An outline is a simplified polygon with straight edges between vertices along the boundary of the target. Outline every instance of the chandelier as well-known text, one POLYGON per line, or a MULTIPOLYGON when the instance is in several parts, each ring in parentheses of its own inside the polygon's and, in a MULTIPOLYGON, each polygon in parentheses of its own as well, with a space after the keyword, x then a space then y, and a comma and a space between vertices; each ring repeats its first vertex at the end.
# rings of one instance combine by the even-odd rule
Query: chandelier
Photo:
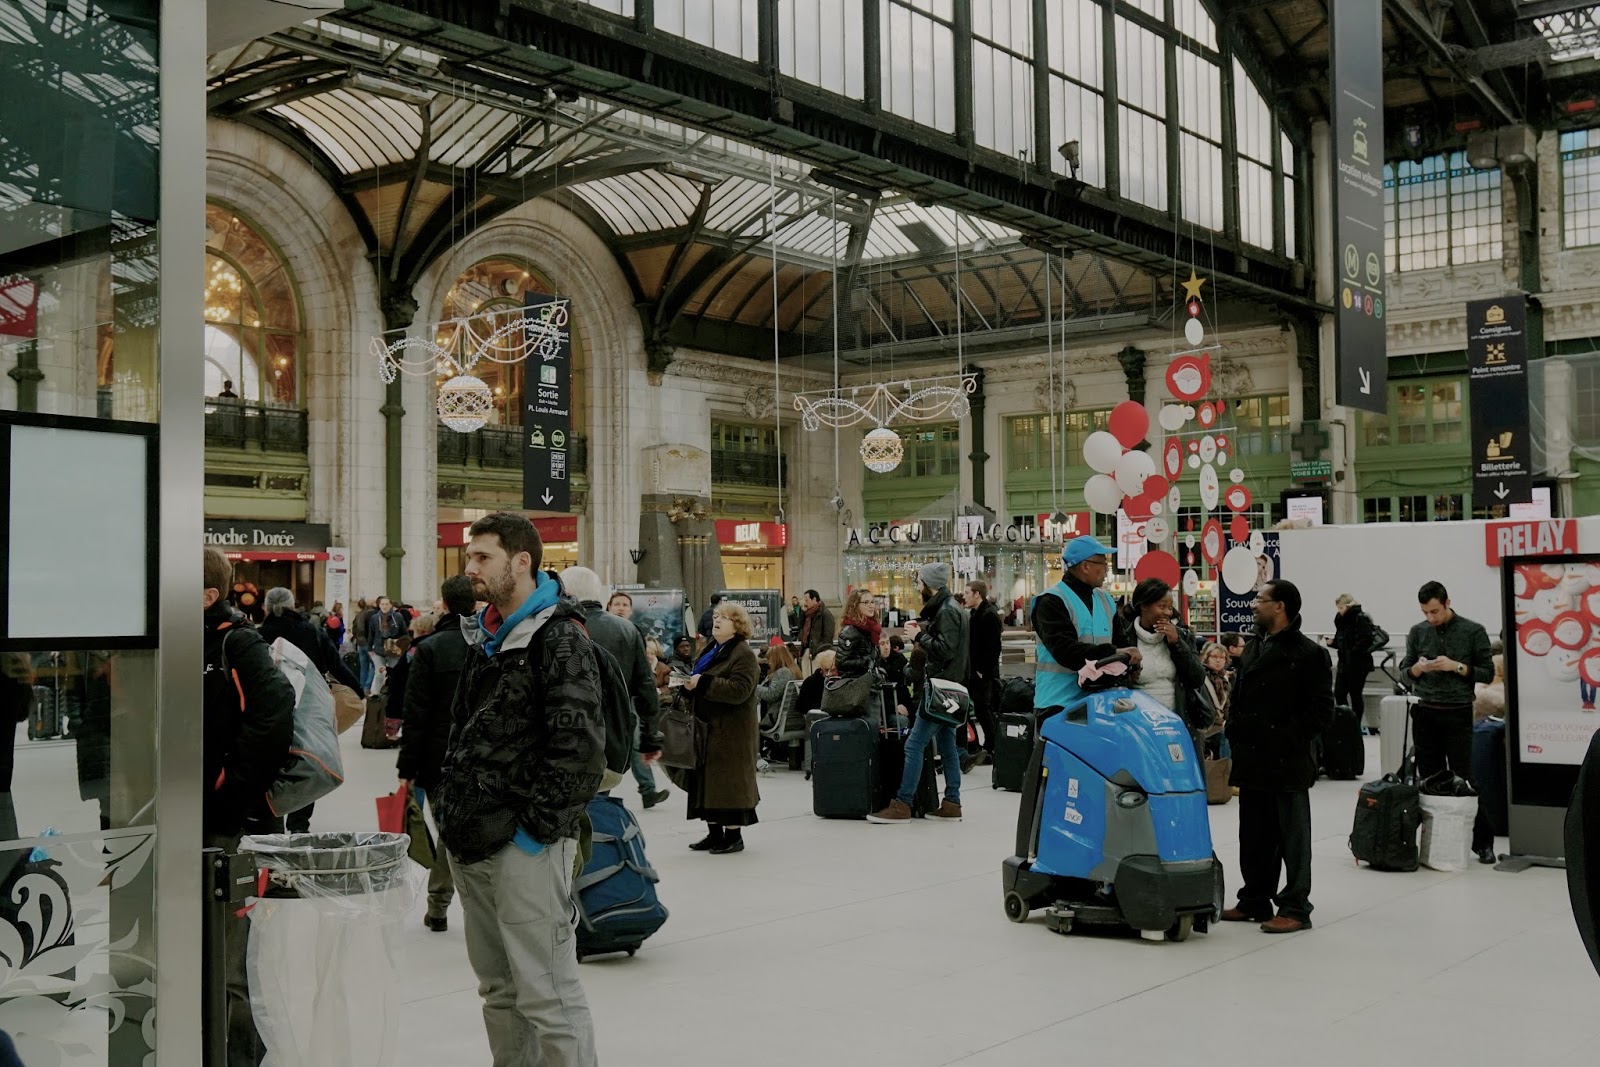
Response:
POLYGON ((440 323, 426 332, 436 338, 409 336, 390 342, 380 335, 373 337, 368 349, 378 362, 383 383, 392 384, 400 375, 441 377, 436 407, 441 424, 456 432, 471 433, 485 426, 492 409, 492 394, 486 382, 470 373, 479 362, 510 366, 534 357, 546 360, 557 358, 569 342, 570 301, 563 299, 547 302, 505 321, 509 312, 503 308, 440 323))

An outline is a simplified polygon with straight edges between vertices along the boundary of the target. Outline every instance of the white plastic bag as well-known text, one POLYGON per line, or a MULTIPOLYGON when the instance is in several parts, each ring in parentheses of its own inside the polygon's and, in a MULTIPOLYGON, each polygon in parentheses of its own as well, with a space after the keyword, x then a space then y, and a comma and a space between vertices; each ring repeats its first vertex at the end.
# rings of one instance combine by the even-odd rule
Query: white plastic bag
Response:
POLYGON ((274 890, 297 892, 297 899, 264 898, 253 902, 247 957, 253 1018, 266 1052, 261 1067, 388 1067, 399 1059, 399 1025, 405 1004, 401 982, 404 959, 404 927, 418 901, 420 872, 408 859, 409 839, 405 834, 349 833, 265 836, 245 839, 240 850, 255 853, 270 871, 274 890))
POLYGON ((1420 862, 1431 869, 1451 872, 1465 870, 1469 864, 1472 827, 1477 813, 1478 801, 1477 796, 1459 797, 1435 796, 1423 794, 1421 798, 1422 817, 1420 862))
POLYGON ((283 638, 278 638, 271 647, 274 663, 292 686, 296 697, 293 719, 293 736, 288 758, 268 792, 267 799, 273 813, 281 816, 297 811, 329 794, 344 781, 333 695, 321 673, 300 649, 283 638))

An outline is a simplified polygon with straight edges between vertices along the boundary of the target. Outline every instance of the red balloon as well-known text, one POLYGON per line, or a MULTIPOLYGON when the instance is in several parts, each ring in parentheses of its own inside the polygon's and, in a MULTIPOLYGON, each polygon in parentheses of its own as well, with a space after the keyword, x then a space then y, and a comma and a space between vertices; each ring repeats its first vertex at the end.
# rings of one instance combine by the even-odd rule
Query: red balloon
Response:
POLYGON ((1142 404, 1129 400, 1121 403, 1112 409, 1108 421, 1108 430, 1126 448, 1132 448, 1141 443, 1148 433, 1150 422, 1148 413, 1142 404))
POLYGON ((1152 475, 1145 480, 1142 487, 1142 495, 1152 501, 1165 501, 1171 487, 1169 480, 1159 475, 1152 475))
POLYGON ((1130 497, 1124 497, 1122 508, 1130 520, 1136 521, 1144 521, 1152 518, 1151 499, 1145 495, 1130 497))
POLYGON ((1140 581, 1151 578, 1156 578, 1173 587, 1177 587, 1181 579, 1181 568, 1176 558, 1166 551, 1158 550, 1146 553, 1135 566, 1135 578, 1140 581))
POLYGON ((1232 542, 1236 545, 1242 544, 1249 539, 1250 531, 1248 519, 1243 514, 1235 514, 1231 520, 1229 532, 1232 542))

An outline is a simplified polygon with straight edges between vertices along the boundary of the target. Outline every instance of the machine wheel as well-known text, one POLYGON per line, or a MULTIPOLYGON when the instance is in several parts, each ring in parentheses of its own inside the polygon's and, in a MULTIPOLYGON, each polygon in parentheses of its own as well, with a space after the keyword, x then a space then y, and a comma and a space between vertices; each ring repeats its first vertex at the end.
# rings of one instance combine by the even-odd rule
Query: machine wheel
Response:
POLYGON ((1168 941, 1177 942, 1187 941, 1193 930, 1193 915, 1182 915, 1173 926, 1166 931, 1165 937, 1168 941))
POLYGON ((1004 900, 1004 908, 1007 918, 1014 923, 1024 923, 1028 920, 1030 910, 1021 896, 1014 891, 1006 893, 1004 900))

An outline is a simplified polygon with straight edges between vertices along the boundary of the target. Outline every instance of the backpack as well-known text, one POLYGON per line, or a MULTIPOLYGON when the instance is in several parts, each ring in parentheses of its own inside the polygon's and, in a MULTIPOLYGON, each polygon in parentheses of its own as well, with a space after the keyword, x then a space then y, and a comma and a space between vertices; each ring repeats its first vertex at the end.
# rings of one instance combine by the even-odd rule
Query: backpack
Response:
POLYGON ((605 953, 626 952, 631 956, 667 919, 668 913, 656 894, 658 875, 645 856, 643 835, 633 814, 620 799, 600 794, 588 803, 587 814, 592 827, 592 853, 573 886, 579 918, 576 934, 578 960, 605 953))
MULTIPOLYGON (((295 694, 292 739, 287 759, 267 792, 267 802, 274 815, 282 816, 301 809, 330 794, 344 781, 333 695, 317 666, 296 646, 284 638, 277 638, 270 647, 274 665, 290 684, 295 694)), ((232 672, 226 659, 228 634, 223 635, 219 664, 225 676, 232 672)))
POLYGON ((1371 629, 1371 634, 1367 653, 1376 654, 1381 652, 1387 648, 1391 640, 1390 634, 1382 628, 1374 623, 1371 629))
MULTIPOLYGON (((626 679, 618 662, 606 649, 590 639, 589 643, 595 654, 601 681, 601 705, 606 728, 605 755, 607 769, 616 773, 626 773, 631 769, 638 720, 626 679)), ((536 680, 542 672, 543 640, 531 642, 529 666, 536 680)), ((572 620, 588 637, 588 629, 581 621, 572 620)))

